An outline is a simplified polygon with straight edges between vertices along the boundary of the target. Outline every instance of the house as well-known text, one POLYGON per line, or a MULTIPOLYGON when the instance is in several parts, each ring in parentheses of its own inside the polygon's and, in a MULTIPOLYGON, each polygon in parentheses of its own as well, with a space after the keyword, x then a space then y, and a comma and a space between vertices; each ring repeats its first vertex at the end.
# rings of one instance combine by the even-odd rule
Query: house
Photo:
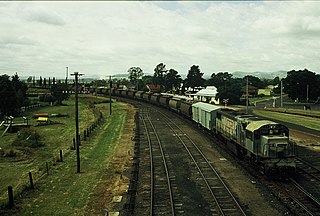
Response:
POLYGON ((148 87, 149 92, 160 92, 161 90, 161 86, 159 85, 150 84, 146 84, 147 89, 148 87))
POLYGON ((206 88, 202 89, 196 93, 195 92, 195 96, 199 97, 197 98, 199 99, 200 97, 200 101, 204 101, 210 103, 219 104, 219 100, 215 100, 215 99, 217 92, 217 88, 214 86, 207 86, 206 88))

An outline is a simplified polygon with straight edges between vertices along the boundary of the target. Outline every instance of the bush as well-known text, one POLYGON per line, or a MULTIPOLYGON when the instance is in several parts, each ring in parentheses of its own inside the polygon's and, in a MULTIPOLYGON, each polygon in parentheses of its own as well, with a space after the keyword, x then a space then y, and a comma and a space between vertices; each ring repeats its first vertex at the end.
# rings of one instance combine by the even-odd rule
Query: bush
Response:
POLYGON ((5 151, 3 156, 6 157, 16 157, 17 156, 17 152, 15 150, 11 149, 6 151, 5 151))
POLYGON ((14 146, 18 146, 34 148, 40 147, 44 146, 44 144, 41 140, 41 137, 37 131, 33 129, 29 128, 24 128, 18 132, 17 137, 13 143, 11 144, 14 146))
POLYGON ((53 102, 55 101, 55 98, 50 94, 44 94, 39 96, 39 101, 42 102, 50 102, 48 103, 53 102))

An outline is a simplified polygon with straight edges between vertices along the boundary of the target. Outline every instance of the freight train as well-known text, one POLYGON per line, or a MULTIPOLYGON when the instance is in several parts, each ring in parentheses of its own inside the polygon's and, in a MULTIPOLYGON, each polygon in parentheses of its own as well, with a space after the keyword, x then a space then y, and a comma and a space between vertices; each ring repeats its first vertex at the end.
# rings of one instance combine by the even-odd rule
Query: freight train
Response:
MULTIPOLYGON (((200 102, 189 101, 187 97, 155 93, 151 93, 140 91, 132 91, 128 90, 112 89, 110 93, 114 96, 133 99, 155 104, 166 108, 178 113, 183 116, 190 119, 211 133, 224 141, 225 146, 240 158, 246 159, 251 163, 260 168, 266 173, 286 173, 295 171, 296 166, 295 157, 295 145, 289 141, 289 129, 284 125, 252 115, 245 114, 238 109, 231 109, 216 105, 200 102)), ((91 91, 100 94, 109 94, 110 92, 106 89, 91 89, 91 91)))

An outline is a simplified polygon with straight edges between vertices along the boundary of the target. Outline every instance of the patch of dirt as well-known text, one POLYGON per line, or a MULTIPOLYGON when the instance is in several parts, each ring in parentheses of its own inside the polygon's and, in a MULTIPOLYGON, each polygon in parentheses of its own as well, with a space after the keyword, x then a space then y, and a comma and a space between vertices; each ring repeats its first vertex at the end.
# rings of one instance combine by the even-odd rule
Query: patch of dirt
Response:
POLYGON ((107 212, 119 211, 122 207, 119 207, 119 203, 113 200, 115 196, 120 196, 126 193, 129 186, 130 180, 126 175, 126 171, 130 168, 132 164, 133 150, 133 145, 134 129, 135 127, 134 116, 137 110, 132 106, 128 104, 127 113, 128 113, 124 128, 124 133, 122 133, 118 143, 115 150, 113 157, 105 173, 101 177, 100 182, 91 197, 94 202, 90 204, 87 208, 86 215, 107 215, 107 212))
POLYGON ((290 131, 290 137, 297 145, 301 146, 306 147, 312 150, 320 151, 320 136, 315 135, 292 129, 290 131))

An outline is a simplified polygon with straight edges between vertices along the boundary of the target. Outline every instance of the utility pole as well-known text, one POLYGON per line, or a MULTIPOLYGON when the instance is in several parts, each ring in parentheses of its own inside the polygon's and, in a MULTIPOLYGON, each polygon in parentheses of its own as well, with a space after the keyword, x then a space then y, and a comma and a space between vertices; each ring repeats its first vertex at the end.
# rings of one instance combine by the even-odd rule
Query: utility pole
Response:
POLYGON ((248 114, 248 106, 249 102, 248 97, 248 90, 249 92, 248 87, 248 77, 246 77, 246 114, 248 114))
POLYGON ((66 78, 65 83, 67 86, 68 80, 68 67, 66 67, 66 78))
POLYGON ((109 80, 110 86, 109 95, 110 99, 109 97, 110 111, 110 116, 112 113, 112 103, 111 105, 112 101, 111 94, 112 87, 112 83, 111 76, 109 76, 109 80))
POLYGON ((280 107, 283 107, 283 82, 281 79, 280 86, 280 107))
POLYGON ((79 74, 78 72, 74 72, 74 74, 70 74, 75 76, 75 114, 76 132, 76 139, 75 137, 76 142, 76 146, 77 164, 77 173, 80 173, 80 147, 79 142, 80 144, 79 133, 79 128, 78 111, 78 77, 84 74, 79 74))
POLYGON ((307 104, 309 101, 309 84, 307 84, 307 90, 306 94, 307 98, 307 104))

